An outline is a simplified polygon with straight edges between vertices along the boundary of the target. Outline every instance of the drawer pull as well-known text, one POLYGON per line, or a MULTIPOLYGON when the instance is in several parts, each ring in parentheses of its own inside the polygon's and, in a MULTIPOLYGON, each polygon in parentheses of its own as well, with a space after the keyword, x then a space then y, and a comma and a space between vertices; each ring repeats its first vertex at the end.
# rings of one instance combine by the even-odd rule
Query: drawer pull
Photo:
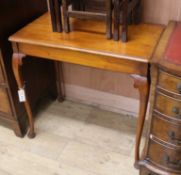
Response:
POLYGON ((171 131, 170 131, 168 135, 169 135, 171 141, 181 145, 181 139, 176 138, 175 134, 176 136, 175 132, 171 131))
POLYGON ((177 86, 177 89, 181 95, 181 84, 180 82, 177 86))
POLYGON ((181 160, 177 161, 171 161, 169 156, 165 156, 165 163, 170 167, 174 168, 181 169, 181 160))
POLYGON ((175 115, 176 113, 176 118, 181 119, 181 116, 179 107, 174 106, 172 109, 172 111, 175 115))

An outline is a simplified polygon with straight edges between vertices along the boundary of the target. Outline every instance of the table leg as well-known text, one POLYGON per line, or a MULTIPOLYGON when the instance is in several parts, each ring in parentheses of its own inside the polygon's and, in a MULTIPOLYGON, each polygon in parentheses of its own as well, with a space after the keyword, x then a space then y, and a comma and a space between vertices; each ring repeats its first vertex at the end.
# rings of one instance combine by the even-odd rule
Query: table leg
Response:
POLYGON ((106 31, 107 39, 111 39, 112 37, 112 0, 107 0, 106 3, 107 18, 106 19, 106 31))
POLYGON ((119 40, 119 31, 120 17, 120 0, 114 0, 114 40, 117 41, 119 40))
POLYGON ((24 82, 22 78, 21 71, 21 67, 23 64, 22 60, 26 55, 18 53, 13 53, 12 60, 12 66, 14 74, 19 90, 23 90, 25 94, 24 93, 26 101, 25 99, 23 102, 28 116, 29 125, 30 129, 29 127, 28 137, 30 138, 34 138, 35 136, 34 128, 34 124, 33 117, 30 105, 26 95, 24 82))
POLYGON ((122 24, 122 42, 127 42, 128 38, 127 39, 128 35, 127 37, 128 33, 128 19, 127 21, 128 15, 128 0, 124 0, 122 11, 123 11, 123 15, 121 16, 123 16, 122 21, 123 19, 122 24))
POLYGON ((149 95, 150 85, 148 78, 146 77, 141 76, 137 75, 131 75, 131 76, 134 80, 134 87, 138 89, 139 90, 140 100, 139 115, 137 125, 136 134, 136 138, 135 155, 135 167, 138 168, 139 168, 139 165, 138 165, 140 158, 140 146, 142 134, 145 120, 147 108, 149 95))
POLYGON ((64 83, 63 68, 63 63, 61 62, 56 61, 55 64, 56 76, 56 80, 58 95, 58 100, 59 102, 63 102, 65 98, 65 90, 64 83))

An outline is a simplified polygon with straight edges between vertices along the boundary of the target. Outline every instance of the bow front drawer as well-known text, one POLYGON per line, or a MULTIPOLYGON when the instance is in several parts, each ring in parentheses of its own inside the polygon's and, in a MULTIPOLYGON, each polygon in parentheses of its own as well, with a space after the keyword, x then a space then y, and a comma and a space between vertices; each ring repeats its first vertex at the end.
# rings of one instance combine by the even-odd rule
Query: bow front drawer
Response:
POLYGON ((168 171, 170 170, 176 173, 181 173, 181 149, 179 149, 175 147, 168 147, 164 146, 164 145, 152 140, 150 140, 149 150, 148 155, 149 161, 161 168, 162 168, 168 171))
POLYGON ((181 95, 181 77, 175 76, 165 72, 161 70, 160 69, 158 80, 158 84, 157 86, 162 89, 163 89, 172 93, 174 93, 178 95, 181 95))
POLYGON ((175 119, 179 121, 180 123, 181 121, 181 100, 170 97, 160 92, 157 92, 156 96, 155 105, 155 111, 162 114, 167 116, 173 119, 175 119))
POLYGON ((180 150, 181 148, 181 124, 176 123, 172 122, 169 121, 159 116, 155 115, 154 116, 154 117, 152 125, 152 129, 151 134, 152 134, 163 141, 176 146, 180 146, 180 150))

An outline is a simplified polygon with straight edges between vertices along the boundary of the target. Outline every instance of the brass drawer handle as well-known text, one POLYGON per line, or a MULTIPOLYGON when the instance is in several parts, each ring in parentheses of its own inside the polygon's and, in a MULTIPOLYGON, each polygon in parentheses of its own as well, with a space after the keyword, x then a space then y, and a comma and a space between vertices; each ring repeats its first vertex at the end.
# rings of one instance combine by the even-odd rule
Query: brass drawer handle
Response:
POLYGON ((177 89, 181 95, 181 83, 180 83, 178 84, 177 85, 177 89))
POLYGON ((176 138, 175 134, 176 135, 174 131, 170 131, 168 134, 171 141, 176 143, 180 145, 181 145, 181 139, 177 138, 176 138))
POLYGON ((177 115, 175 117, 179 119, 181 119, 181 116, 179 107, 174 106, 172 109, 172 112, 175 114, 177 115))
POLYGON ((166 165, 172 168, 174 168, 181 169, 181 160, 175 161, 171 161, 170 157, 168 156, 166 156, 164 157, 166 165))

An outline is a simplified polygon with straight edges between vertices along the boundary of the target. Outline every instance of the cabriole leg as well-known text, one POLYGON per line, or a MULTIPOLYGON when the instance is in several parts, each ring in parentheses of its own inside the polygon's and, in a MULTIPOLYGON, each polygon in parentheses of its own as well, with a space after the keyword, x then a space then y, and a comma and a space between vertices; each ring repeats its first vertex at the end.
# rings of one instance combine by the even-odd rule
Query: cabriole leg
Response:
POLYGON ((148 103, 149 94, 150 84, 147 77, 145 77, 138 75, 131 75, 131 76, 134 80, 134 87, 138 89, 139 90, 140 100, 139 114, 138 119, 136 133, 136 139, 135 156, 135 167, 138 168, 139 168, 139 165, 138 165, 140 158, 140 146, 142 134, 145 120, 146 114, 148 103))
POLYGON ((35 137, 34 126, 33 117, 30 105, 26 95, 24 82, 21 75, 21 67, 23 64, 22 59, 26 56, 23 54, 17 53, 13 53, 12 60, 12 66, 15 78, 18 85, 19 91, 19 95, 20 97, 20 92, 21 90, 21 95, 25 97, 22 98, 22 101, 24 104, 26 112, 27 112, 29 124, 29 129, 28 136, 29 138, 33 138, 35 137))

